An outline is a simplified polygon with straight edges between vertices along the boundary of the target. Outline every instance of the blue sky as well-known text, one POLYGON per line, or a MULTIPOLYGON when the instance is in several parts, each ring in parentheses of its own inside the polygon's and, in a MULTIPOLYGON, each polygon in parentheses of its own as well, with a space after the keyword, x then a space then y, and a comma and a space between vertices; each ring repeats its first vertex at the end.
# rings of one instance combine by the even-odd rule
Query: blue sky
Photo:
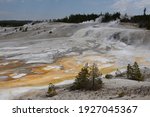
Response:
POLYGON ((44 19, 59 18, 70 15, 70 14, 81 13, 99 13, 104 12, 102 13, 109 12, 114 12, 119 11, 124 14, 125 13, 127 13, 131 15, 138 14, 142 14, 142 13, 145 6, 147 8, 147 12, 150 13, 150 0, 0 0, 0 20, 20 19, 24 19, 28 20, 32 19, 35 20, 40 19, 44 19))

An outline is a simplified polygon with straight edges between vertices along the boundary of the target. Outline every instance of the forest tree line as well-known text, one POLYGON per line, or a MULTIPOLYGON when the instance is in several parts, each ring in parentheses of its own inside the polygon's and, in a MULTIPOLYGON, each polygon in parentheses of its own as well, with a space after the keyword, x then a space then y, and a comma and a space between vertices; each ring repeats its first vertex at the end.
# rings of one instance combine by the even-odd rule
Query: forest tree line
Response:
MULTIPOLYGON (((145 12, 143 15, 139 15, 130 17, 126 14, 124 15, 125 16, 121 15, 121 13, 117 12, 112 14, 111 13, 99 14, 73 14, 67 17, 61 18, 62 19, 58 19, 48 20, 52 22, 56 22, 73 23, 81 23, 87 21, 93 20, 94 22, 98 17, 102 16, 102 22, 105 23, 116 20, 116 19, 120 19, 121 22, 132 23, 136 23, 138 24, 140 28, 145 28, 149 30, 150 30, 150 15, 146 15, 145 12)), ((0 26, 5 27, 13 27, 22 26, 29 23, 36 24, 34 23, 42 22, 40 21, 30 21, 26 20, 22 21, 12 20, 8 20, 6 21, 0 21, 0 26)))
POLYGON ((22 26, 26 24, 33 22, 31 21, 23 20, 25 21, 21 20, 23 21, 15 20, 2 20, 4 21, 0 21, 0 26, 3 27, 15 27, 22 26))
POLYGON ((102 14, 103 13, 99 14, 81 14, 71 15, 68 17, 67 17, 60 19, 55 19, 51 21, 56 22, 72 23, 81 23, 85 21, 87 21, 94 20, 95 22, 96 18, 97 18, 101 16, 102 16, 102 23, 105 23, 119 19, 120 19, 121 22, 130 23, 137 23, 139 26, 139 28, 145 28, 149 30, 150 30, 150 15, 146 15, 145 13, 142 15, 138 15, 130 17, 126 14, 123 16, 122 17, 121 13, 117 12, 112 14, 108 13, 102 14))

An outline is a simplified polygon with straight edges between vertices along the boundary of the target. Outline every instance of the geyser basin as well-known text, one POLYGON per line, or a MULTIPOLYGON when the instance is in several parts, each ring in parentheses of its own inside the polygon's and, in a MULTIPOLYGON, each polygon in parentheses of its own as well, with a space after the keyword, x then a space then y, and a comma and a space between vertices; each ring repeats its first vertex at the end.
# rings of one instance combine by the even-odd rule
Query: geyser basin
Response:
MULTIPOLYGON (((132 63, 137 61, 141 67, 149 67, 150 65, 149 42, 150 32, 146 30, 140 29, 130 26, 121 25, 114 22, 109 24, 88 23, 80 24, 66 24, 60 23, 50 24, 46 23, 36 24, 32 26, 29 26, 29 30, 26 35, 22 32, 5 33, 0 32, 0 75, 0 89, 3 90, 10 88, 19 87, 47 86, 50 83, 57 83, 66 80, 70 79, 74 79, 80 70, 83 65, 87 63, 91 64, 94 62, 96 63, 103 74, 107 74, 116 71, 116 69, 125 69, 128 63, 132 63), (52 34, 48 33, 52 29, 52 34), (39 33, 36 32, 39 30, 39 33)), ((10 32, 14 29, 10 28, 10 32)))

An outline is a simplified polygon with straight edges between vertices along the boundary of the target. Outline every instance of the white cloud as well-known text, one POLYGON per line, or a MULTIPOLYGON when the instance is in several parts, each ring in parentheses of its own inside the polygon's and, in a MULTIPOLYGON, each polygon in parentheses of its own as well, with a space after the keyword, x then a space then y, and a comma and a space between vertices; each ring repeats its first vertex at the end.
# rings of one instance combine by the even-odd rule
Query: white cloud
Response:
POLYGON ((117 0, 117 2, 116 2, 111 6, 116 10, 122 12, 126 12, 128 8, 129 8, 131 4, 131 0, 117 0))
POLYGON ((137 0, 134 4, 135 6, 139 8, 150 7, 150 0, 137 0))
POLYGON ((112 9, 113 8, 118 11, 123 12, 123 13, 128 11, 131 10, 137 10, 142 9, 146 7, 148 7, 146 8, 150 7, 150 0, 118 0, 112 5, 112 9))

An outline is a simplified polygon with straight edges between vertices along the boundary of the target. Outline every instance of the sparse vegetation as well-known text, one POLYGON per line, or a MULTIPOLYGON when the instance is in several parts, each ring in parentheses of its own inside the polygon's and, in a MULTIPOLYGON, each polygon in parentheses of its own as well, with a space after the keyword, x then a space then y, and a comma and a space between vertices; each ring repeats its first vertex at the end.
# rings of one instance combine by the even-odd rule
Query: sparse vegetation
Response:
POLYGON ((144 77, 141 72, 139 66, 137 62, 136 61, 132 67, 129 63, 128 65, 127 68, 127 72, 126 75, 127 73, 127 78, 132 80, 143 81, 144 81, 144 77))
POLYGON ((49 34, 52 34, 52 31, 49 31, 49 34))
POLYGON ((101 88, 102 86, 102 82, 100 78, 98 78, 102 75, 99 70, 96 64, 91 65, 93 66, 88 66, 88 64, 86 64, 81 70, 77 76, 76 77, 75 81, 71 87, 71 90, 96 90, 101 88))
POLYGON ((119 93, 118 96, 120 98, 124 97, 125 95, 125 91, 124 93, 123 91, 119 93))
POLYGON ((113 77, 114 76, 110 74, 106 74, 105 77, 107 79, 112 79, 113 77))
POLYGON ((137 15, 130 18, 127 16, 127 13, 123 19, 121 19, 121 22, 126 22, 133 23, 137 23, 140 29, 141 28, 145 28, 149 30, 150 30, 150 15, 146 14, 146 10, 148 9, 144 8, 143 15, 137 15))
POLYGON ((52 83, 50 83, 48 89, 46 96, 48 97, 52 97, 56 95, 57 95, 57 93, 55 87, 52 83))
POLYGON ((149 30, 150 28, 150 15, 137 15, 139 16, 135 16, 131 18, 131 23, 138 23, 140 28, 145 28, 149 30))

